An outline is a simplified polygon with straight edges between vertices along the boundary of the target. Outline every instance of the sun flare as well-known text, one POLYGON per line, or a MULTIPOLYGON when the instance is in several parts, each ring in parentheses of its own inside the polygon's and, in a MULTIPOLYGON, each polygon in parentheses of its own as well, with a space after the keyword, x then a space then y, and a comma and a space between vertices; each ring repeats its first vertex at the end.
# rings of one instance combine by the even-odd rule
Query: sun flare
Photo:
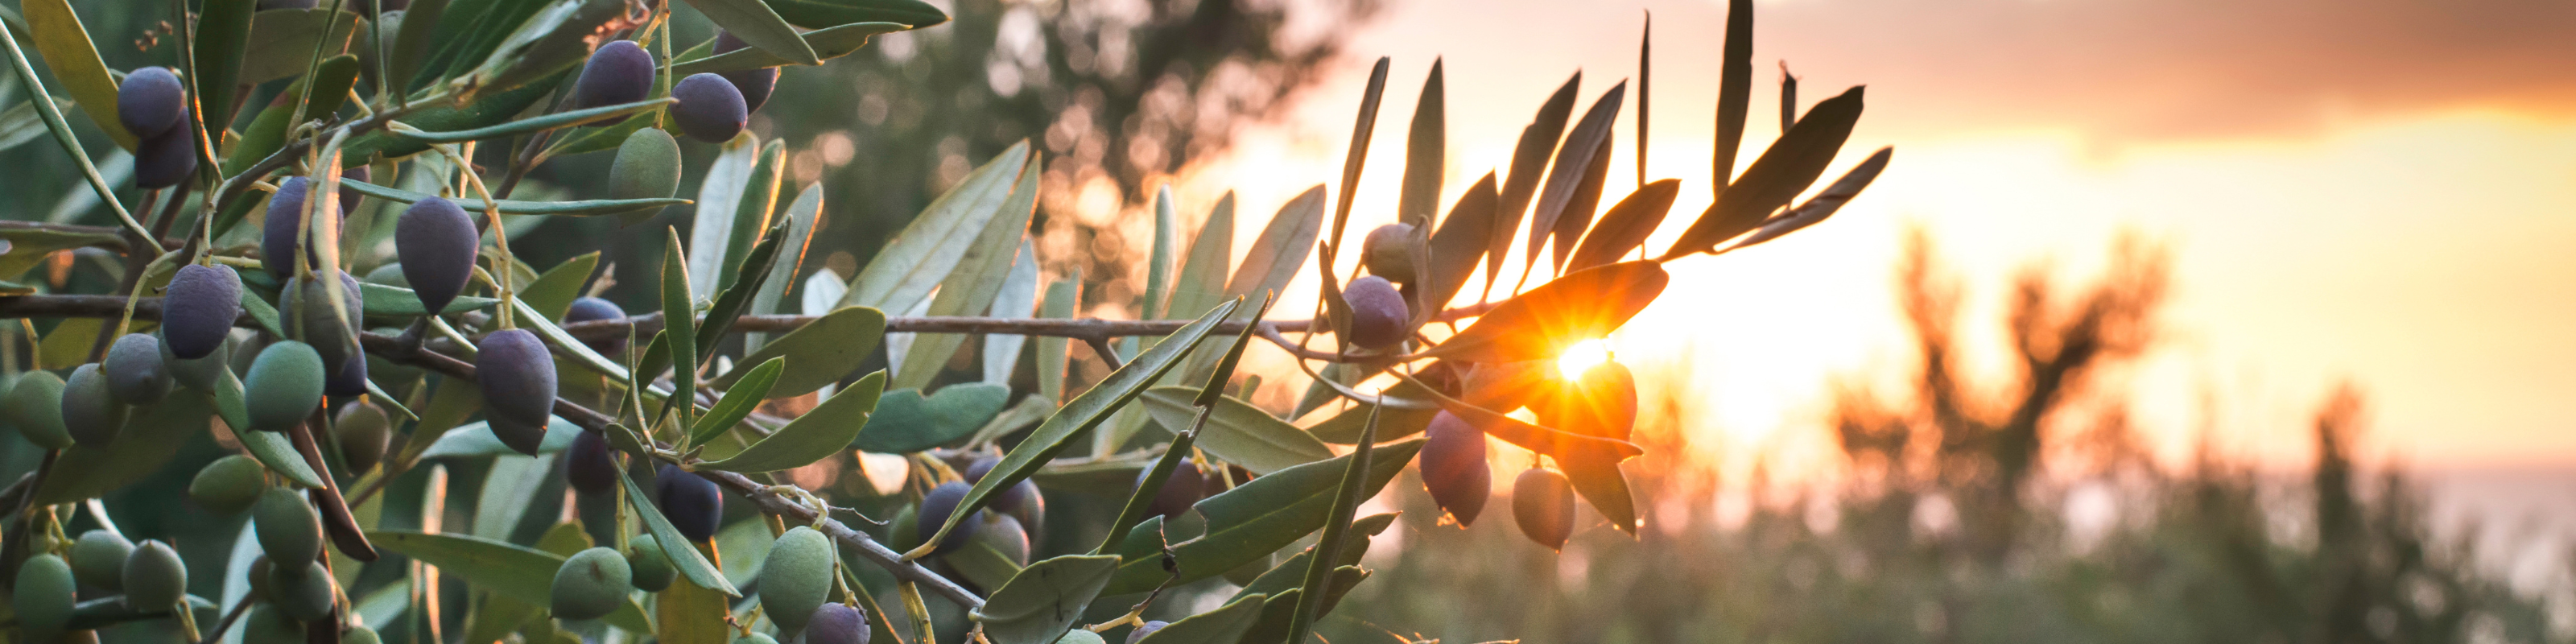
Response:
POLYGON ((1584 372, 1593 366, 1611 360, 1614 351, 1607 339, 1582 340, 1573 345, 1559 355, 1558 366, 1564 378, 1570 381, 1579 379, 1584 372))

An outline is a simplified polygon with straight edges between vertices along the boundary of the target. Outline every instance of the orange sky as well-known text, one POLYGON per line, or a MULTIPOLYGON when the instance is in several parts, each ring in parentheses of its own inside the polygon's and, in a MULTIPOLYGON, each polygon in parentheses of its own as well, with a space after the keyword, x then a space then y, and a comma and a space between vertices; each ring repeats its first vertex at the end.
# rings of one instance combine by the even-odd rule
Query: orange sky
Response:
MULTIPOLYGON (((1927 227, 1988 309, 2011 270, 2040 259, 2088 276, 2121 230, 2135 230, 2172 247, 2177 271, 2168 342, 2120 385, 2133 389, 2144 431, 2169 455, 2180 453, 2203 416, 2202 392, 2215 392, 2223 448, 2281 462, 2304 460, 2304 417, 2333 384, 2349 378, 2370 395, 2378 453, 2434 467, 2576 464, 2576 259, 2576 46, 2576 6, 2527 0, 2272 0, 1789 0, 1759 3, 1754 117, 1745 159, 1776 134, 1776 61, 1787 59, 1809 102, 1866 83, 1869 108, 1834 174, 1881 144, 1898 147, 1893 166, 1861 199, 1821 226, 1741 255, 1677 261, 1675 289, 1621 336, 1622 358, 1635 363, 1688 354, 1706 380, 1711 442, 1815 453, 1829 378, 1907 364, 1888 286, 1899 240, 1908 226, 1927 227)), ((1395 70, 1353 229, 1389 219, 1402 152, 1401 128, 1432 57, 1446 56, 1450 201, 1480 174, 1505 163, 1512 140, 1540 101, 1578 67, 1586 73, 1582 104, 1634 70, 1639 9, 1653 8, 1657 25, 1650 174, 1686 182, 1674 219, 1649 247, 1659 248, 1706 204, 1721 3, 1710 0, 1641 3, 1442 0, 1398 2, 1352 37, 1352 60, 1282 124, 1256 130, 1201 178, 1239 188, 1248 221, 1259 221, 1298 190, 1335 177, 1366 68, 1375 55, 1393 56, 1395 70)), ((1634 94, 1630 95, 1606 205, 1633 184, 1634 94)), ((1200 213, 1215 195, 1183 192, 1200 213)), ((1238 249, 1260 228, 1239 223, 1238 249)))

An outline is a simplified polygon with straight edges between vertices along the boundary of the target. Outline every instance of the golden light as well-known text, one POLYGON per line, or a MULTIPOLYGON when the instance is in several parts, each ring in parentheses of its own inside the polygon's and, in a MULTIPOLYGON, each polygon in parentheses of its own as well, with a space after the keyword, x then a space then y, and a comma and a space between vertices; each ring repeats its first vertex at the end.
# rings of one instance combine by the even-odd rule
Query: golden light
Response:
POLYGON ((1564 378, 1570 381, 1579 379, 1584 371, 1595 365, 1609 361, 1614 351, 1606 339, 1596 339, 1578 342, 1562 353, 1558 361, 1560 371, 1564 378))

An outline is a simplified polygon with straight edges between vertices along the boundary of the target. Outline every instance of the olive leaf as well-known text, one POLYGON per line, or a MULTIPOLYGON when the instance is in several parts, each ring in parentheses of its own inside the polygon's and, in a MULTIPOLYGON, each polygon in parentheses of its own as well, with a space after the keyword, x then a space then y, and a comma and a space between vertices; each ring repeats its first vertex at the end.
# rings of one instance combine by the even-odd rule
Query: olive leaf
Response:
MULTIPOLYGON (((1232 597, 1238 599, 1249 596, 1265 594, 1275 597, 1298 589, 1315 554, 1314 547, 1308 546, 1292 557, 1273 566, 1239 589, 1232 597)), ((1397 519, 1399 513, 1381 513, 1356 519, 1351 525, 1351 534, 1355 539, 1344 548, 1335 562, 1336 566, 1357 565, 1369 549, 1372 537, 1379 535, 1397 519)))
MULTIPOLYGON (((736 231, 735 222, 743 211, 742 202, 762 199, 752 197, 755 176, 762 161, 762 149, 758 135, 746 131, 723 143, 715 159, 708 167, 697 194, 697 206, 692 214, 688 242, 687 274, 692 284, 718 285, 723 266, 725 251, 736 231)), ((759 190, 768 191, 771 187, 763 186, 759 190)))
POLYGON ((1413 313, 1417 320, 1427 321, 1450 303, 1462 290, 1467 279, 1484 259, 1499 203, 1494 175, 1489 172, 1462 194, 1430 238, 1427 270, 1422 271, 1425 282, 1420 306, 1413 313))
MULTIPOLYGON (((378 547, 436 567, 442 572, 456 576, 475 586, 518 601, 538 605, 548 605, 554 576, 564 561, 564 556, 506 542, 464 535, 407 531, 370 531, 366 536, 378 547)), ((603 620, 612 625, 637 632, 652 632, 640 605, 630 598, 603 620)))
MULTIPOLYGON (((659 198, 655 199, 631 199, 544 201, 497 200, 497 210, 503 214, 589 216, 615 214, 640 208, 655 208, 674 205, 687 205, 695 202, 687 199, 659 198)), ((433 195, 408 191, 344 177, 340 182, 341 186, 370 197, 403 204, 414 203, 433 195)), ((450 200, 469 212, 481 212, 487 203, 479 198, 459 198, 450 200)))
MULTIPOLYGON (((1063 400, 1064 383, 1070 360, 1068 351, 1069 339, 1055 336, 1036 337, 1034 346, 1037 388, 1037 395, 1049 401, 1063 400)), ((1067 274, 1048 286, 1038 317, 1046 319, 1066 319, 1072 317, 1079 304, 1082 279, 1081 269, 1077 266, 1069 270, 1067 274)))
MULTIPOLYGON (((1198 502, 1194 507, 1206 520, 1206 531, 1198 537, 1168 545, 1178 565, 1175 585, 1215 576, 1274 552, 1324 527, 1351 456, 1304 464, 1263 476, 1198 502)), ((1152 517, 1130 530, 1111 552, 1122 556, 1118 574, 1104 592, 1113 595, 1150 591, 1175 574, 1164 571, 1161 517, 1152 517)), ((1362 490, 1374 492, 1396 476, 1423 444, 1421 438, 1376 446, 1362 490)))
POLYGON ((1574 343, 1606 336, 1655 300, 1669 282, 1669 275, 1655 262, 1625 262, 1573 272, 1509 299, 1484 313, 1475 323, 1423 355, 1467 362, 1505 362, 1556 358, 1574 343))
POLYGON ((1788 204, 1818 179, 1847 140, 1863 110, 1863 87, 1855 87, 1817 104, 1748 167, 1740 177, 1686 230, 1659 259, 1668 260, 1713 249, 1716 245, 1758 227, 1775 210, 1788 204))
POLYGON ((874 453, 906 453, 924 450, 969 436, 1002 411, 1010 396, 1010 387, 981 382, 955 384, 940 388, 936 393, 926 396, 919 389, 903 389, 885 393, 850 447, 874 453))
POLYGON ((729 623, 727 594, 687 584, 674 584, 657 595, 655 602, 656 616, 659 628, 651 633, 657 640, 665 644, 727 644, 733 640, 734 629, 729 623))
MULTIPOLYGON (((1036 313, 1040 273, 1033 240, 1023 237, 1010 272, 996 295, 987 315, 999 319, 1011 320, 1028 319, 1036 313)), ((986 383, 1007 385, 1017 365, 1028 335, 996 333, 984 336, 982 380, 986 383)))
POLYGON ((238 83, 255 84, 306 73, 318 43, 325 55, 343 53, 361 21, 359 14, 345 11, 334 12, 327 8, 317 9, 276 9, 259 11, 251 17, 248 38, 240 43, 244 50, 238 76, 238 83))
POLYGON ((1443 174, 1445 170, 1445 102, 1443 61, 1436 57, 1422 88, 1408 133, 1406 158, 1398 201, 1397 221, 1418 225, 1428 225, 1436 218, 1443 174))
POLYGON ((726 459, 698 464, 701 469, 755 473, 790 469, 810 464, 846 449, 867 424, 869 415, 876 406, 886 379, 883 371, 866 376, 768 436, 726 459))
MULTIPOLYGON (((1603 93, 1567 135, 1562 146, 1557 151, 1532 215, 1524 260, 1525 270, 1535 266, 1540 251, 1551 237, 1561 235, 1560 219, 1567 216, 1581 217, 1587 224, 1591 214, 1588 204, 1578 204, 1578 194, 1591 179, 1596 165, 1609 143, 1625 90, 1625 81, 1603 93)), ((1571 240, 1558 242, 1570 247, 1571 240)))
POLYGON ((1717 115, 1712 188, 1721 197, 1729 189, 1736 167, 1749 108, 1753 74, 1751 67, 1754 10, 1751 0, 1729 0, 1721 56, 1721 65, 1716 111, 1717 115))
POLYGON ((989 597, 983 606, 972 611, 971 616, 982 625, 986 636, 996 644, 1048 644, 1068 630, 1109 581, 1119 564, 1118 557, 1099 555, 1064 555, 1031 564, 1012 577, 989 597))
POLYGON ((117 109, 118 81, 112 76, 68 0, 26 0, 21 6, 32 43, 57 81, 80 109, 119 146, 127 150, 134 150, 139 139, 123 127, 117 109))
POLYGON ((49 505, 96 497, 144 479, 173 458, 190 436, 207 431, 207 421, 214 414, 207 398, 196 396, 173 396, 156 405, 134 409, 126 425, 107 446, 97 447, 75 446, 62 451, 51 472, 32 495, 33 503, 49 505))
POLYGON ((786 361, 785 356, 771 358, 760 363, 726 390, 722 398, 704 415, 700 417, 692 424, 684 447, 693 447, 703 444, 730 429, 753 412, 777 381, 786 361))
POLYGON ((820 65, 822 60, 795 28, 761 0, 690 0, 690 4, 719 27, 732 33, 751 47, 773 54, 794 63, 804 65, 820 65))
MULTIPOLYGON (((583 287, 596 267, 601 253, 594 251, 564 261, 540 274, 537 279, 517 289, 514 294, 523 302, 549 320, 560 320, 564 318, 571 304, 581 296, 583 287)), ((368 312, 374 313, 371 301, 368 312)))
POLYGON ((1000 205, 1008 199, 1030 156, 1029 143, 1022 140, 971 173, 938 198, 893 237, 857 275, 853 276, 839 306, 866 306, 882 310, 907 311, 924 298, 951 272, 993 218, 1002 214, 1000 205))
POLYGON ((1579 70, 1553 93, 1522 132, 1510 163, 1510 173, 1502 187, 1485 262, 1488 293, 1511 249, 1513 239, 1541 184, 1542 176, 1570 117, 1581 79, 1579 70))
POLYGON ((1869 185, 1885 167, 1892 154, 1892 147, 1883 147, 1818 194, 1800 206, 1780 216, 1765 221, 1759 229, 1725 250, 1732 251, 1771 240, 1819 222, 1830 216, 1869 185))
POLYGON ((1679 180, 1663 179, 1644 185, 1613 206, 1582 240, 1562 269, 1573 271, 1617 262, 1623 256, 1641 246, 1665 218, 1678 194, 1679 180))
POLYGON ((1170 623, 1139 640, 1139 644, 1231 643, 1237 641, 1259 621, 1266 594, 1237 595, 1232 601, 1216 609, 1192 615, 1170 623))
MULTIPOLYGON (((786 293, 800 272, 810 244, 812 231, 822 222, 824 189, 821 181, 807 185, 789 206, 782 218, 786 227, 778 249, 779 255, 748 305, 748 312, 754 314, 788 313, 783 302, 786 293)), ((762 332, 745 333, 745 347, 747 351, 756 351, 773 339, 773 334, 762 332)), ((830 280, 835 287, 840 284, 837 280, 830 280)))
MULTIPOLYGON (((369 282, 360 282, 361 308, 364 313, 371 316, 420 316, 428 313, 412 289, 369 282)), ((443 312, 450 314, 485 309, 498 304, 500 300, 483 297, 460 295, 447 304, 443 312)))
POLYGON ((0 224, 0 240, 8 243, 5 252, 0 252, 0 279, 14 279, 47 259, 53 252, 65 249, 97 246, 122 245, 122 236, 112 229, 74 230, 12 226, 8 224, 0 224))
MULTIPOLYGON (((742 363, 755 364, 777 357, 792 355, 797 358, 782 371, 778 383, 769 391, 772 398, 800 396, 836 382, 858 368, 884 335, 885 315, 875 308, 852 306, 837 309, 763 346, 742 359, 742 363)), ((715 380, 719 386, 730 386, 742 371, 737 370, 715 380)))
MULTIPOLYGON (((1332 458, 1333 452, 1314 436, 1247 403, 1229 396, 1220 396, 1194 445, 1217 459, 1243 467, 1257 474, 1265 475, 1294 466, 1332 458)), ((1156 422, 1167 428, 1190 427, 1197 412, 1191 403, 1201 390, 1196 387, 1157 387, 1146 391, 1141 400, 1156 422)))
MULTIPOLYGON (((845 56, 865 46, 874 35, 909 30, 911 26, 894 22, 860 22, 834 26, 801 34, 803 39, 819 58, 827 60, 845 56)), ((668 66, 673 77, 684 77, 699 73, 718 73, 776 67, 797 63, 786 58, 757 47, 747 47, 729 52, 694 58, 682 54, 680 63, 668 66)))
MULTIPOLYGON (((473 458, 515 454, 520 453, 505 445, 495 436, 486 422, 478 422, 454 426, 429 444, 417 457, 421 459, 454 458, 473 458)), ((538 449, 539 454, 556 453, 568 448, 583 429, 559 417, 549 416, 545 434, 538 449)))
MULTIPOLYGON (((243 84, 241 75, 253 29, 258 0, 204 0, 194 27, 192 57, 194 64, 190 79, 205 134, 222 134, 233 119, 235 85, 243 84)), ((229 162, 224 165, 227 175, 239 173, 229 162)), ((200 140, 220 140, 211 136, 200 140)))
POLYGON ((510 137, 579 125, 598 120, 648 112, 676 103, 676 99, 662 97, 633 102, 571 110, 509 121, 498 124, 468 129, 445 131, 428 131, 397 120, 387 131, 401 138, 424 143, 456 143, 510 137))
MULTIPOLYGON (((984 228, 960 257, 956 266, 941 282, 926 314, 933 316, 968 316, 986 314, 1008 277, 1035 210, 1040 164, 1026 164, 1010 194, 998 207, 1000 211, 985 223, 984 228)), ((925 334, 918 336, 892 378, 893 386, 904 388, 926 387, 968 338, 962 334, 925 334)))
MULTIPOLYGON (((625 488, 627 501, 665 555, 683 577, 695 586, 731 597, 741 597, 741 593, 695 548, 693 542, 679 532, 650 498, 654 498, 621 468, 616 468, 621 485, 625 488)), ((679 586, 675 584, 672 590, 678 590, 679 586)))
POLYGON ((913 28, 926 27, 946 22, 949 17, 936 6, 917 0, 766 0, 768 5, 791 24, 810 29, 826 29, 839 26, 878 21, 897 23, 913 28))

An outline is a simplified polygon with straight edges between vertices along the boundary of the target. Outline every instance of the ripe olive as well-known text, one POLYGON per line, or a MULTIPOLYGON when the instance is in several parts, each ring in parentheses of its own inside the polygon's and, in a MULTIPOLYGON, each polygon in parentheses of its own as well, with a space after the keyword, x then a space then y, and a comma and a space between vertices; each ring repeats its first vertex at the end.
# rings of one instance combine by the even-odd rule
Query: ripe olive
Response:
POLYGON ((39 554, 30 557, 21 565, 14 586, 12 604, 19 627, 24 635, 21 641, 47 641, 59 635, 72 616, 77 590, 73 572, 61 558, 51 554, 39 554))
POLYGON ((788 530, 776 539, 766 556, 759 574, 760 601, 763 612, 785 632, 793 632, 804 628, 808 619, 831 595, 835 573, 835 548, 830 539, 811 527, 799 526, 788 530))
POLYGON ((319 518, 303 494, 284 488, 271 488, 263 493, 253 508, 255 534, 263 552, 280 566, 292 566, 302 562, 314 562, 321 553, 322 535, 319 518))
POLYGON ((1638 412, 1638 402, 1633 375, 1624 365, 1614 361, 1606 361, 1589 367, 1571 386, 1564 389, 1565 396, 1554 404, 1550 412, 1541 416, 1542 422, 1556 428, 1588 435, 1627 440, 1631 435, 1638 412))
POLYGON ((838 603, 827 603, 815 610, 807 623, 803 637, 803 644, 868 644, 871 634, 867 615, 860 608, 838 603))
POLYGON ((321 403, 325 390, 325 375, 322 355, 304 342, 281 340, 263 349, 247 371, 244 384, 250 429, 264 431, 284 431, 301 422, 321 403))
POLYGON ((74 442, 66 426, 61 404, 65 383, 60 377, 48 371, 34 370, 22 374, 10 388, 5 399, 0 399, 0 410, 5 412, 10 423, 31 443, 47 449, 62 449, 72 446, 74 442))
POLYGON ((553 360, 543 343, 535 334, 523 329, 505 329, 488 335, 481 341, 476 362, 478 380, 486 401, 487 418, 496 437, 514 450, 533 457, 542 443, 557 391, 557 383, 553 360))
POLYGON ((552 611, 557 618, 579 620, 603 617, 616 610, 626 599, 628 591, 633 588, 631 570, 624 557, 611 548, 593 547, 574 554, 565 561, 554 576, 550 594, 552 611))
POLYGON ((126 605, 137 611, 153 610, 176 606, 184 598, 188 579, 188 573, 185 563, 171 547, 159 540, 147 540, 132 548, 122 567, 122 587, 126 605))
POLYGON ((368 361, 363 354, 352 356, 344 361, 339 369, 325 382, 325 393, 335 398, 362 396, 368 393, 368 361))
POLYGON ((188 494, 192 500, 211 511, 227 515, 243 511, 259 500, 268 487, 263 466, 248 456, 234 454, 220 458, 208 464, 197 473, 189 485, 188 494))
POLYGON ((80 535, 73 545, 69 561, 77 580, 91 586, 112 591, 121 590, 125 563, 135 547, 129 540, 112 530, 95 529, 80 535))
POLYGON ((427 312, 441 313, 468 284, 478 259, 480 234, 472 220, 462 207, 445 198, 429 197, 410 205, 396 222, 395 236, 396 252, 404 281, 415 293, 427 312))
POLYGON ((1397 346, 1407 338, 1410 313, 1404 297, 1386 278, 1370 275, 1355 279, 1343 289, 1342 296, 1351 311, 1349 342, 1357 346, 1373 349, 1385 349, 1397 346))
POLYGON ((579 433, 566 453, 564 469, 566 478, 571 487, 585 495, 601 498, 611 494, 618 485, 616 463, 602 432, 585 430, 579 433))
POLYGON ((139 140, 134 153, 133 174, 136 186, 147 189, 166 188, 178 185, 195 174, 199 161, 197 129, 193 127, 175 127, 156 136, 139 140))
POLYGON ((1446 411, 1434 415, 1426 430, 1427 438, 1419 453, 1420 474, 1427 489, 1437 505, 1448 512, 1462 527, 1472 525, 1491 493, 1491 474, 1488 466, 1485 434, 1472 424, 1446 411))
MULTIPOLYGON (((925 494, 921 502, 916 542, 927 542, 958 508, 972 486, 961 481, 948 481, 940 484, 925 494)), ((932 551, 941 554, 952 552, 966 544, 982 524, 982 511, 978 510, 976 514, 959 521, 932 551)))
POLYGON ((1515 481, 1512 499, 1515 519, 1522 533, 1537 544, 1560 551, 1573 530, 1575 502, 1570 482, 1564 474, 1553 469, 1533 468, 1523 472, 1515 481))
MULTIPOLYGON (((741 93, 748 111, 757 111, 772 94, 780 75, 780 69, 775 67, 766 67, 757 69, 726 72, 720 74, 741 93)), ((713 47, 713 54, 722 54, 745 48, 747 44, 728 31, 719 31, 713 47)))
POLYGON ((635 588, 650 592, 658 592, 668 587, 676 578, 677 572, 667 554, 657 544, 652 535, 637 535, 629 540, 630 551, 626 555, 635 588))
POLYGON ((721 144, 739 134, 747 123, 748 107, 741 92, 723 77, 710 73, 699 73, 683 79, 671 89, 671 96, 679 101, 669 112, 673 123, 686 135, 701 142, 721 144))
MULTIPOLYGON (((1156 493, 1149 506, 1151 514, 1163 516, 1167 522, 1176 519, 1189 510, 1203 497, 1206 486, 1206 478, 1198 464, 1185 460, 1180 462, 1156 493)), ((1138 484, 1142 485, 1152 471, 1148 470, 1138 475, 1138 484)))
MULTIPOLYGON (((303 218, 311 181, 306 177, 296 175, 278 183, 278 189, 269 199, 262 231, 262 246, 263 264, 273 277, 283 280, 294 274, 295 264, 293 249, 304 245, 306 262, 317 269, 326 268, 319 265, 319 257, 308 244, 299 244, 299 232, 305 232, 303 218)), ((338 216, 345 217, 349 204, 344 201, 337 209, 338 216)))
POLYGON ((1417 273, 1414 261, 1412 242, 1415 226, 1405 223, 1391 223, 1374 228, 1363 239, 1362 260, 1369 273, 1399 284, 1410 284, 1415 281, 1417 273))
POLYGON ((240 314, 242 282, 238 274, 229 268, 191 264, 178 269, 168 285, 162 303, 162 333, 171 353, 182 359, 203 358, 220 348, 240 314))
POLYGON ((693 542, 704 542, 713 536, 721 522, 723 497, 715 483, 676 465, 665 464, 657 471, 657 492, 660 508, 665 517, 682 536, 693 542))
POLYGON ((61 418, 74 441, 81 446, 96 448, 108 445, 119 435, 130 413, 130 407, 117 401, 111 391, 101 365, 96 362, 78 366, 65 382, 61 402, 61 418))
POLYGON ((592 53, 575 82, 575 99, 579 108, 600 107, 641 101, 651 96, 656 76, 656 63, 652 55, 632 40, 617 40, 601 45, 592 53))
POLYGON ((171 375, 162 359, 160 342, 154 335, 143 333, 129 333, 113 341, 101 365, 111 393, 120 401, 130 405, 152 405, 167 397, 173 383, 171 375))
POLYGON ((1014 516, 1007 514, 993 514, 985 526, 976 531, 975 540, 991 547, 1017 565, 1026 566, 1032 553, 1031 546, 1032 536, 1014 516))
POLYGON ((138 69, 127 75, 119 85, 116 103, 118 121, 138 139, 154 138, 179 126, 185 118, 185 91, 180 81, 169 68, 156 66, 138 69))
MULTIPOLYGON (((565 323, 572 323, 625 318, 626 314, 621 308, 611 301, 595 297, 581 297, 572 302, 564 319, 565 323)), ((623 334, 607 338, 583 340, 585 346, 604 356, 614 356, 626 349, 627 339, 623 334)))
MULTIPOLYGON (((999 512, 1012 515, 1030 530, 1042 529, 1046 500, 1034 482, 1026 478, 1017 483, 996 493, 989 507, 999 512)), ((971 484, 977 483, 999 463, 1001 459, 994 457, 987 457, 974 462, 964 474, 965 480, 971 484)))
POLYGON ((1168 626, 1168 622, 1157 620, 1148 620, 1141 624, 1131 631, 1125 639, 1126 644, 1136 644, 1148 636, 1168 626))

